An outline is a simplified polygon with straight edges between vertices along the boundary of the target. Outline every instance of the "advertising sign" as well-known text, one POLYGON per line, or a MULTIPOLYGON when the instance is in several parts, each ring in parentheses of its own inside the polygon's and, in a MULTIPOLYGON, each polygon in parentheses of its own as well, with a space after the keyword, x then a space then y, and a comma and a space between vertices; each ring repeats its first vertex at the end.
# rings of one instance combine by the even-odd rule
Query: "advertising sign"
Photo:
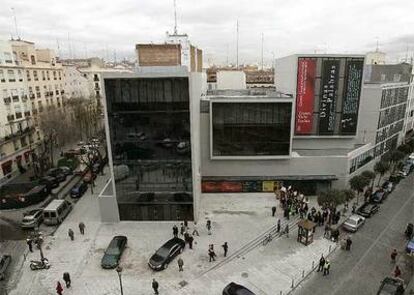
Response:
POLYGON ((243 192, 262 192, 262 181, 243 181, 243 192))
POLYGON ((296 105, 296 114, 295 129, 295 133, 299 135, 302 134, 310 134, 312 129, 313 108, 314 104, 314 89, 316 66, 316 59, 304 59, 302 58, 298 60, 297 88, 296 105))
POLYGON ((356 134, 358 115, 359 104, 361 89, 363 70, 363 59, 359 59, 357 60, 349 60, 346 65, 345 82, 343 101, 341 124, 341 133, 344 134, 352 135, 356 134))
POLYGON ((322 67, 322 76, 320 97, 319 128, 319 134, 324 135, 329 135, 333 134, 335 126, 335 120, 336 100, 339 78, 339 74, 340 60, 324 60, 322 67))

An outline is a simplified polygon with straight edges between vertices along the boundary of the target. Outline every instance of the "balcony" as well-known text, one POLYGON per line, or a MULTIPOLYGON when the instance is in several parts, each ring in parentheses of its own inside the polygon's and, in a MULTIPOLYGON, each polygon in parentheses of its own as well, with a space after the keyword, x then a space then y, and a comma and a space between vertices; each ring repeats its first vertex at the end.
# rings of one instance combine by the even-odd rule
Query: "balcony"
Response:
POLYGON ((45 92, 44 96, 47 97, 49 97, 49 92, 45 92))
POLYGON ((13 121, 15 119, 14 115, 7 115, 7 120, 9 121, 13 121))
POLYGON ((29 96, 31 100, 34 100, 35 98, 35 94, 31 93, 29 96))
POLYGON ((19 100, 19 99, 18 95, 14 95, 12 96, 13 102, 18 102, 19 100))
POLYGON ((15 82, 17 80, 13 79, 9 79, 9 82, 15 82))
POLYGON ((16 115, 16 119, 18 119, 22 118, 22 113, 20 112, 16 112, 15 115, 16 115))
POLYGON ((29 117, 30 115, 30 111, 25 111, 24 114, 25 117, 29 117))
POLYGON ((61 90, 60 93, 63 94, 65 93, 64 90, 61 90))
POLYGON ((56 95, 59 95, 59 90, 57 90, 55 91, 56 95))
POLYGON ((99 78, 96 74, 94 77, 94 81, 96 82, 99 81, 99 78))
POLYGON ((41 93, 39 92, 36 93, 37 98, 40 98, 41 97, 41 93))
POLYGON ((0 79, 0 82, 4 82, 3 83, 7 81, 4 79, 0 79))
POLYGON ((5 104, 7 105, 11 103, 11 97, 7 97, 3 98, 5 104))
POLYGON ((28 100, 28 96, 26 95, 22 95, 22 101, 24 102, 28 100))

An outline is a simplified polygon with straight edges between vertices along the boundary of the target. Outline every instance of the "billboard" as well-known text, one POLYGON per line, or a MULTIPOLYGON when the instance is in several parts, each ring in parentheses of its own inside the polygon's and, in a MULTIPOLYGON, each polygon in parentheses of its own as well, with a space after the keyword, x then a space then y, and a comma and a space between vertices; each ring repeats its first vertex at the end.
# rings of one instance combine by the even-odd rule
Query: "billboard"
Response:
POLYGON ((316 59, 302 59, 302 58, 298 60, 297 88, 296 105, 296 110, 295 133, 298 134, 310 134, 312 130, 312 125, 314 98, 314 91, 316 68, 316 59))
POLYGON ((348 134, 356 134, 359 104, 363 71, 363 66, 364 62, 362 58, 357 60, 348 60, 346 64, 345 83, 343 98, 343 102, 341 122, 341 134, 347 135, 348 134))
POLYGON ((334 133, 335 125, 336 102, 338 86, 339 78, 339 74, 340 60, 323 60, 322 67, 321 89, 320 94, 319 124, 319 134, 324 135, 331 135, 334 133))

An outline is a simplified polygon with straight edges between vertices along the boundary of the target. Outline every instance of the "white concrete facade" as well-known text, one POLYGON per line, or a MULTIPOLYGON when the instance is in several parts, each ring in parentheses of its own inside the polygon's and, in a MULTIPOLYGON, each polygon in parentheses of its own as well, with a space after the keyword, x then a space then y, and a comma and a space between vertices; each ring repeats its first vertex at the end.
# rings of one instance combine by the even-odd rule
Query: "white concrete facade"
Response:
POLYGON ((63 72, 65 80, 65 92, 68 98, 90 98, 90 87, 88 79, 84 77, 75 64, 63 64, 63 72))
POLYGON ((222 90, 235 90, 246 89, 246 74, 242 71, 218 71, 217 74, 217 88, 215 89, 222 90))

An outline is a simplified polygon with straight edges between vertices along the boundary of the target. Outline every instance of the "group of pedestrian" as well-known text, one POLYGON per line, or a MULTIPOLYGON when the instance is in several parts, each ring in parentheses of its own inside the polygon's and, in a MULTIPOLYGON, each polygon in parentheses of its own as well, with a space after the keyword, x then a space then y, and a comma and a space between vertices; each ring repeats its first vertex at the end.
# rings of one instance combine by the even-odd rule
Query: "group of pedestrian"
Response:
MULTIPOLYGON (((80 234, 83 235, 85 234, 85 229, 86 227, 84 223, 82 222, 80 222, 78 226, 79 228, 80 234)), ((75 235, 74 237, 74 232, 70 227, 68 230, 68 235, 72 242, 73 240, 74 242, 75 235)))
MULTIPOLYGON (((71 284, 71 280, 70 275, 68 272, 64 272, 63 275, 63 279, 65 283, 66 287, 66 288, 70 288, 71 284)), ((62 295, 63 293, 63 289, 62 285, 59 280, 57 283, 56 290, 56 291, 58 295, 62 295)))
POLYGON ((330 267, 330 262, 327 258, 326 260, 323 255, 322 255, 319 261, 319 263, 317 271, 318 272, 322 271, 323 272, 323 276, 325 276, 329 275, 330 267))
POLYGON ((193 249, 194 235, 200 236, 196 226, 196 224, 194 221, 194 225, 193 230, 191 235, 188 224, 188 221, 185 220, 185 221, 181 223, 180 227, 180 231, 178 229, 177 225, 174 225, 172 229, 173 231, 173 235, 176 239, 178 237, 178 233, 180 232, 180 237, 181 236, 184 238, 185 244, 188 244, 190 249, 193 249))

